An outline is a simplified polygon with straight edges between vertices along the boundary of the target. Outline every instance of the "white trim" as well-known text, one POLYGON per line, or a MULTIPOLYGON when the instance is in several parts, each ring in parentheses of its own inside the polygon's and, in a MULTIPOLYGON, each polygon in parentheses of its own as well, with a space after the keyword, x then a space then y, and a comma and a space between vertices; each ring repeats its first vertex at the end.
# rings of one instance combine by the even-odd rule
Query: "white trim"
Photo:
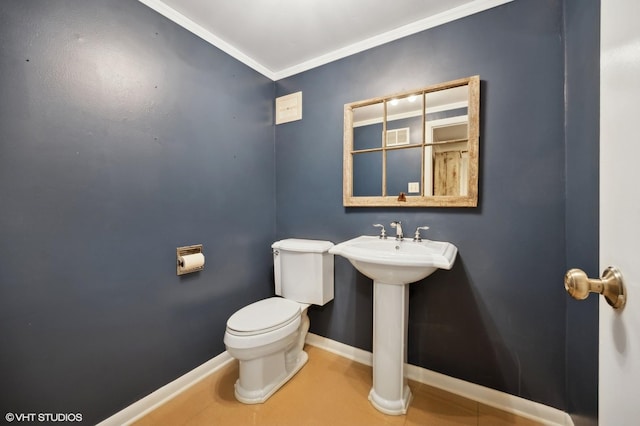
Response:
POLYGON ((116 413, 98 424, 98 426, 114 426, 129 425, 141 418, 194 385, 222 368, 234 360, 226 351, 192 370, 122 410, 116 413))
POLYGON ((270 79, 276 82, 275 73, 231 45, 174 9, 170 7, 160 0, 138 0, 142 3, 199 37, 241 62, 270 79))
MULTIPOLYGON (((453 110, 463 108, 468 108, 468 101, 461 101, 444 105, 426 108, 424 111, 424 115, 445 111, 453 110)), ((391 121, 421 116, 421 109, 412 111, 389 115, 386 121, 391 121)), ((375 118, 353 122, 353 127, 360 127, 373 124, 382 123, 382 117, 377 117, 375 118)))
POLYGON ((306 337, 305 343, 322 349, 327 351, 368 366, 373 366, 373 357, 372 353, 367 351, 338 342, 309 332, 306 337))
MULTIPOLYGON (((406 364, 406 372, 409 379, 435 387, 498 409, 548 425, 561 426, 573 426, 574 424, 570 416, 561 410, 519 397, 435 372, 414 365, 406 364)), ((308 332, 306 343, 355 361, 370 366, 372 365, 372 353, 340 343, 308 332)))
POLYGON ((233 57, 258 72, 274 81, 282 79, 352 55, 377 46, 459 19, 508 3, 514 0, 477 0, 449 10, 445 12, 415 22, 353 44, 282 70, 271 70, 177 11, 160 0, 138 0, 142 3, 174 22, 233 57))
POLYGON ((301 63, 297 65, 274 72, 275 81, 297 74, 352 55, 419 32, 477 13, 511 2, 512 0, 477 0, 458 7, 454 8, 442 13, 432 16, 364 40, 307 61, 301 63))

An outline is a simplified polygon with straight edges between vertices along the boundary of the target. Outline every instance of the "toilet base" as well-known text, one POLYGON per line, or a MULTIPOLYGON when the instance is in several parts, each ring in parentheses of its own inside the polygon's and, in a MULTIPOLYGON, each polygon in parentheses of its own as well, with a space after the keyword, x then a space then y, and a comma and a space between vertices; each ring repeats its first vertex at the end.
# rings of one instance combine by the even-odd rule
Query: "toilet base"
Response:
POLYGON ((240 378, 236 381, 234 386, 235 390, 234 394, 237 400, 246 404, 258 404, 263 403, 294 376, 306 363, 308 360, 308 354, 304 351, 300 351, 298 355, 297 360, 291 369, 279 378, 277 378, 263 388, 255 391, 248 391, 241 386, 240 378))

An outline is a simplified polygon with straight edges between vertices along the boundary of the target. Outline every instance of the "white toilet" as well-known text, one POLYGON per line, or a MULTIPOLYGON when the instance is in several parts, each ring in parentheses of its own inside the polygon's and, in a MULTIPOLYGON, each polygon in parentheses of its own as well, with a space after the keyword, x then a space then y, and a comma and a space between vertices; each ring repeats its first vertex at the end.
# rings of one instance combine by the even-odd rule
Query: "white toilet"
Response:
POLYGON ((334 257, 327 252, 334 244, 328 241, 296 239, 285 239, 272 244, 275 276, 275 293, 281 297, 273 297, 253 303, 237 311, 228 319, 224 340, 228 353, 239 361, 239 378, 235 384, 235 396, 239 401, 249 404, 261 403, 265 401, 303 367, 309 356, 302 350, 309 325, 307 310, 310 304, 324 305, 334 298, 334 257))

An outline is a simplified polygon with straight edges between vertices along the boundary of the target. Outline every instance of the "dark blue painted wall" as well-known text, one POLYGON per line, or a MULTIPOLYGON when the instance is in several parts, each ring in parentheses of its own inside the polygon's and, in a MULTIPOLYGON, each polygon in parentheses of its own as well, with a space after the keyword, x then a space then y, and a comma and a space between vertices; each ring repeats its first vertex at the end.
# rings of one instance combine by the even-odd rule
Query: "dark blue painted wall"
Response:
MULTIPOLYGON (((573 412, 575 422, 595 423, 597 404, 597 305, 568 301, 561 284, 565 268, 577 266, 597 276, 597 40, 598 0, 521 0, 389 44, 275 83, 277 95, 304 91, 304 120, 275 127, 275 155, 272 119, 273 83, 133 0, 0 2, 0 255, 6 260, 0 268, 0 373, 3 380, 0 412, 82 412, 86 423, 97 422, 223 351, 222 339, 226 318, 237 308, 272 293, 270 244, 275 238, 293 236, 341 241, 360 234, 373 234, 372 223, 402 219, 409 233, 415 225, 431 225, 430 238, 453 241, 461 250, 454 270, 438 273, 411 288, 409 362, 573 412), (474 74, 482 77, 480 206, 475 209, 371 209, 342 207, 342 104, 474 74), (179 278, 174 275, 174 247, 203 242, 208 261, 205 271, 179 278)), ((336 259, 336 299, 324 307, 312 307, 312 332, 365 349, 371 349, 372 284, 342 259, 336 259)))
POLYGON ((140 3, 132 0, 52 0, 33 1, 7 0, 0 3, 0 253, 0 346, 0 412, 81 412, 87 425, 101 420, 224 351, 223 336, 226 319, 235 309, 272 293, 270 244, 275 236, 275 190, 273 132, 273 82, 191 34, 140 3), (202 242, 207 261, 205 271, 178 278, 175 271, 175 247, 202 242))
MULTIPOLYGON (((566 216, 567 268, 581 268, 591 277, 598 277, 599 249, 598 231, 599 217, 598 179, 599 157, 599 98, 600 0, 565 0, 566 80, 566 175, 567 179, 566 216)), ((576 426, 597 425, 598 393, 598 298, 591 297, 579 302, 568 298, 567 307, 567 395, 568 409, 576 426)))
MULTIPOLYGON (((277 235, 328 239, 337 242, 362 234, 375 234, 371 224, 402 220, 408 232, 421 225, 429 225, 428 238, 451 241, 459 248, 459 255, 452 271, 438 271, 423 282, 411 285, 408 353, 409 363, 566 410, 566 342, 567 300, 562 281, 570 248, 566 245, 565 174, 574 171, 565 167, 565 106, 565 72, 563 1, 520 0, 385 45, 276 82, 277 96, 302 90, 304 119, 276 127, 277 199, 277 235), (342 208, 342 117, 343 104, 477 74, 481 76, 480 193, 478 209, 342 208)), ((372 324, 372 282, 355 271, 345 259, 337 258, 335 300, 325 307, 311 309, 311 331, 370 351, 372 324)), ((593 195, 580 190, 570 196, 592 208, 593 195)), ((593 139, 582 148, 574 138, 571 150, 585 149, 587 157, 593 157, 593 139)), ((591 240, 598 230, 592 226, 583 229, 591 240)), ((584 112, 576 111, 573 117, 579 124, 584 112)), ((584 357, 597 357, 590 345, 584 357)), ((592 46, 584 48, 588 56, 598 51, 592 46)))

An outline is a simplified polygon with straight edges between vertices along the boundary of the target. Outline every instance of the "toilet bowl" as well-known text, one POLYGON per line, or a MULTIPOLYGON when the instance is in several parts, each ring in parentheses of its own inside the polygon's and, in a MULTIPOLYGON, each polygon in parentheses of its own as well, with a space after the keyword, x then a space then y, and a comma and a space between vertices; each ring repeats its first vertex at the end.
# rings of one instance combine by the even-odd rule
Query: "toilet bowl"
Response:
POLYGON ((239 360, 240 375, 234 386, 236 399, 244 403, 253 404, 264 402, 296 373, 301 369, 308 359, 307 353, 302 350, 309 325, 307 313, 308 304, 302 304, 279 297, 274 297, 256 302, 243 308, 230 317, 227 326, 224 342, 230 355, 239 360))
POLYGON ((327 252, 334 245, 327 241, 289 239, 276 242, 272 245, 275 271, 276 294, 284 297, 272 297, 255 302, 235 312, 228 320, 224 338, 224 342, 228 353, 239 361, 239 377, 234 386, 236 399, 247 404, 263 403, 300 370, 308 360, 308 355, 303 350, 304 342, 309 328, 308 307, 312 304, 323 305, 333 299, 333 256, 327 252))

